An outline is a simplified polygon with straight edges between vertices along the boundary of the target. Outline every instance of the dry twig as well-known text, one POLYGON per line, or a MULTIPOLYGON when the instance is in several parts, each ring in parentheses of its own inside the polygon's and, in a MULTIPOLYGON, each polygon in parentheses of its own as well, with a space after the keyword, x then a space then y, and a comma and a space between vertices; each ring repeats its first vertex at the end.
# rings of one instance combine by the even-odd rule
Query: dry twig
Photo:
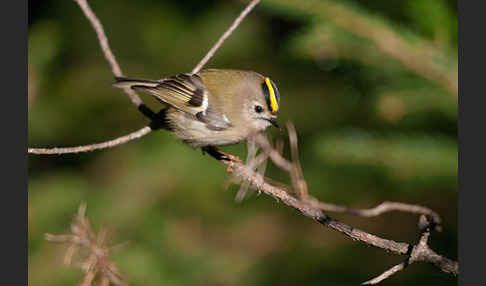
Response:
POLYGON ((421 215, 419 221, 419 227, 422 232, 419 242, 413 246, 409 256, 407 257, 405 261, 390 268, 378 276, 361 284, 364 285, 375 285, 404 269, 412 263, 419 261, 429 262, 440 268, 442 271, 456 275, 458 274, 458 263, 439 255, 429 248, 428 243, 430 233, 433 228, 433 223, 429 223, 425 215, 421 215))
POLYGON ((77 215, 72 222, 70 234, 62 235, 44 234, 47 241, 58 243, 63 243, 68 245, 64 260, 65 265, 71 265, 74 255, 79 253, 81 257, 79 266, 86 273, 79 285, 82 286, 90 286, 98 279, 101 285, 126 285, 121 278, 120 272, 114 263, 109 260, 109 256, 111 249, 108 245, 110 241, 108 230, 102 229, 97 235, 92 229, 88 220, 85 215, 86 209, 86 203, 80 205, 77 215))
POLYGON ((423 206, 398 202, 393 202, 387 201, 383 202, 375 207, 368 209, 361 209, 351 208, 334 204, 322 202, 312 197, 307 201, 314 206, 324 211, 343 213, 347 213, 356 215, 364 217, 374 217, 388 212, 397 211, 418 214, 423 214, 429 216, 432 220, 435 227, 435 230, 440 231, 441 229, 440 222, 441 224, 441 219, 439 215, 434 211, 428 208, 423 206))
POLYGON ((196 66, 191 73, 194 74, 200 71, 202 68, 210 59, 221 46, 226 39, 232 34, 234 30, 238 27, 241 22, 261 0, 252 0, 247 6, 234 21, 231 26, 227 29, 213 46, 207 53, 204 57, 196 66))
MULTIPOLYGON (((63 154, 85 152, 94 150, 114 147, 145 135, 151 132, 150 127, 144 127, 144 128, 124 136, 108 141, 100 143, 74 147, 52 148, 28 148, 28 153, 33 154, 63 154)), ((75 0, 85 15, 92 25, 97 35, 102 50, 115 76, 119 77, 124 76, 109 46, 108 41, 101 23, 88 4, 86 0, 75 0)), ((193 70, 192 73, 198 72, 210 59, 221 46, 224 41, 229 37, 242 21, 261 0, 252 0, 220 38, 193 70)), ((133 90, 126 88, 124 90, 131 100, 133 104, 140 108, 144 103, 133 90)))
MULTIPOLYGON (((428 247, 428 239, 433 225, 440 223, 440 217, 430 209, 420 206, 400 203, 386 202, 372 209, 364 210, 358 210, 321 202, 308 194, 307 186, 300 163, 297 145, 297 135, 293 126, 288 124, 292 162, 285 159, 279 151, 271 145, 263 135, 257 135, 254 139, 265 152, 254 159, 250 166, 244 164, 236 157, 231 161, 220 161, 228 166, 227 170, 237 177, 247 182, 252 186, 270 196, 279 200, 296 209, 306 216, 315 220, 324 226, 342 233, 351 238, 398 255, 407 255, 407 260, 403 263, 395 266, 374 279, 364 282, 368 284, 375 284, 389 277, 414 262, 419 261, 432 263, 444 272, 454 275, 458 275, 458 263, 436 253, 428 247), (422 214, 430 216, 433 221, 432 225, 427 224, 420 240, 417 245, 385 239, 352 227, 334 219, 323 213, 323 210, 329 211, 346 212, 366 217, 378 215, 388 211, 395 210, 422 214), (292 181, 293 188, 299 199, 295 198, 285 191, 286 187, 279 183, 273 184, 269 179, 254 171, 252 164, 260 164, 268 157, 280 168, 289 173, 292 181)), ((72 227, 72 234, 66 235, 45 235, 49 241, 70 243, 66 253, 65 262, 70 263, 72 257, 80 247, 87 248, 90 254, 87 259, 82 265, 86 274, 81 285, 89 285, 95 279, 97 274, 101 275, 100 284, 105 285, 112 283, 118 285, 123 283, 119 277, 119 273, 114 264, 108 260, 108 253, 106 233, 102 231, 96 237, 84 216, 85 206, 81 206, 77 217, 72 227)), ((34 154, 59 154, 83 152, 99 149, 114 147, 145 135, 151 131, 151 127, 145 127, 137 131, 125 136, 109 141, 97 144, 68 148, 38 149, 29 147, 28 152, 34 154)), ((101 24, 85 0, 75 0, 79 5, 95 29, 103 51, 115 76, 123 75, 110 49, 101 24)), ((214 54, 228 36, 232 33, 245 17, 260 0, 253 0, 244 10, 201 61, 192 71, 194 73, 200 70, 214 54)), ((139 106, 143 103, 134 92, 128 89, 127 94, 135 105, 139 106)), ((424 215, 422 220, 426 220, 424 215)))
POLYGON ((28 148, 28 153, 35 154, 51 155, 70 154, 75 153, 92 151, 102 149, 114 147, 128 142, 141 137, 151 132, 151 128, 147 126, 136 131, 121 137, 108 141, 100 143, 73 147, 49 148, 28 148))
MULTIPOLYGON (((437 214, 426 207, 392 202, 385 202, 375 208, 366 210, 353 209, 331 204, 322 203, 307 193, 300 199, 295 198, 285 191, 285 188, 269 183, 270 180, 255 172, 247 166, 238 161, 220 161, 228 166, 227 171, 247 182, 262 192, 296 209, 306 216, 315 220, 324 226, 339 232, 353 239, 385 250, 390 253, 407 256, 406 262, 396 265, 379 276, 364 283, 375 284, 389 277, 412 263, 420 261, 431 263, 444 272, 455 276, 459 274, 458 263, 434 252, 428 245, 428 240, 431 230, 436 230, 441 220, 437 214), (422 214, 421 218, 420 229, 425 230, 418 244, 414 245, 382 238, 353 227, 334 219, 322 212, 323 209, 341 212, 345 212, 365 217, 376 216, 392 210, 422 214), (427 222, 426 215, 433 219, 432 223, 427 222)), ((261 146, 265 153, 278 167, 289 173, 291 180, 303 180, 303 176, 296 175, 301 169, 297 154, 292 155, 294 162, 290 162, 279 153, 264 136, 256 135, 254 140, 261 146)), ((291 144, 296 144, 296 134, 289 134, 291 144)), ((294 133, 296 129, 288 125, 289 133, 294 133)), ((291 146, 291 149, 297 150, 296 146, 291 146)), ((300 185, 293 182, 294 187, 300 185)), ((294 193, 299 194, 294 189, 294 193)))
MULTIPOLYGON (((96 33, 102 50, 111 68, 114 75, 118 77, 122 77, 123 75, 121 69, 116 60, 114 55, 109 47, 108 40, 105 34, 103 27, 101 23, 92 10, 88 4, 86 0, 75 0, 93 27, 96 33)), ((128 88, 123 89, 134 105, 138 106, 143 103, 138 95, 132 90, 128 88)))

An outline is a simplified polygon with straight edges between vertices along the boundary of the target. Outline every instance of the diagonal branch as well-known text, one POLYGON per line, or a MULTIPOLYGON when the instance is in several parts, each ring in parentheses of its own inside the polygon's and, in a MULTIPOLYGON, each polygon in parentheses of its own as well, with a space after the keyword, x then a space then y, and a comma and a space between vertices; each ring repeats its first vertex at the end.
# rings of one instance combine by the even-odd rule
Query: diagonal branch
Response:
POLYGON ((374 278, 364 282, 360 285, 373 285, 377 284, 386 279, 390 277, 396 273, 404 269, 408 266, 408 263, 406 261, 392 267, 384 272, 378 276, 374 278))
MULTIPOLYGON (((406 255, 416 246, 406 243, 385 239, 348 225, 333 218, 323 213, 320 209, 313 206, 307 202, 299 200, 279 188, 267 183, 264 177, 256 173, 242 163, 233 161, 220 161, 229 167, 228 171, 248 182, 253 186, 264 193, 283 202, 285 204, 296 209, 304 215, 315 220, 324 226, 330 228, 343 234, 354 240, 360 241, 368 245, 374 246, 394 254, 401 255, 406 255)), ((455 276, 459 274, 458 267, 458 263, 436 253, 427 246, 426 251, 421 253, 415 261, 419 261, 431 263, 444 272, 455 276)))
MULTIPOLYGON (((123 144, 147 134, 153 129, 148 126, 124 136, 108 141, 100 143, 74 147, 52 148, 28 148, 28 154, 64 154, 84 152, 114 147, 118 145, 123 144)), ((93 27, 96 33, 102 50, 115 76, 119 77, 124 76, 116 59, 109 46, 107 38, 101 23, 88 4, 86 0, 75 0, 93 27)), ((198 72, 210 59, 232 33, 239 25, 246 16, 261 0, 252 0, 248 5, 235 20, 231 26, 226 30, 220 38, 193 70, 192 73, 198 72)), ((137 94, 129 88, 125 88, 124 91, 143 114, 150 117, 148 114, 154 114, 143 102, 137 94)))
POLYGON ((325 211, 351 214, 364 217, 375 217, 387 212, 396 211, 428 215, 432 220, 436 231, 440 229, 441 218, 436 212, 424 206, 409 204, 398 202, 384 202, 374 208, 366 209, 359 209, 323 202, 308 194, 307 188, 307 184, 303 176, 303 173, 299 158, 298 149, 297 136, 295 128, 292 123, 287 123, 291 153, 292 163, 283 157, 281 153, 276 150, 265 137, 258 133, 254 137, 255 142, 261 146, 266 155, 280 168, 290 174, 294 191, 300 199, 304 200, 312 206, 325 211))
POLYGON ((265 180, 263 176, 259 175, 242 163, 231 161, 221 161, 229 167, 228 171, 241 178, 249 182, 256 188, 264 193, 277 199, 283 202, 283 203, 296 209, 304 215, 315 220, 325 226, 338 231, 355 240, 358 240, 366 243, 389 251, 393 253, 402 255, 407 253, 409 245, 407 243, 397 242, 381 238, 377 236, 367 233, 359 229, 349 226, 326 215, 319 209, 314 207, 309 204, 294 197, 279 188, 272 185, 265 180))
POLYGON ((221 46, 223 43, 232 33, 239 25, 242 21, 261 0, 252 0, 244 10, 240 14, 234 21, 232 24, 223 34, 207 53, 201 61, 197 65, 192 71, 191 73, 194 74, 200 71, 204 65, 208 62, 215 53, 221 46))
MULTIPOLYGON (((386 202, 372 209, 364 210, 352 209, 330 204, 325 204, 309 195, 297 199, 288 193, 278 184, 272 184, 268 179, 257 173, 249 166, 245 165, 238 160, 221 162, 228 166, 227 171, 244 181, 248 182, 260 191, 296 209, 304 215, 318 222, 324 226, 339 232, 353 239, 398 255, 407 255, 406 261, 393 267, 374 279, 365 282, 365 284, 376 284, 405 268, 409 264, 420 261, 430 263, 434 265, 444 272, 455 276, 459 274, 458 263, 434 252, 428 245, 428 240, 431 230, 435 230, 440 218, 435 212, 425 207, 400 203, 386 202), (345 224, 323 213, 323 209, 331 209, 331 205, 333 211, 347 212, 367 217, 374 216, 394 210, 421 214, 419 227, 423 232, 420 242, 415 245, 383 238, 345 224), (431 217, 433 221, 429 223, 425 215, 431 217)), ((301 166, 296 163, 297 154, 292 155, 294 162, 290 162, 281 155, 264 136, 257 135, 253 138, 262 148, 265 154, 280 168, 290 174, 293 181, 294 179, 292 173, 301 166)), ((290 140, 291 144, 296 143, 296 134, 288 135, 295 138, 290 140)), ((295 132, 295 129, 289 128, 290 133, 295 132)))
MULTIPOLYGON (((88 4, 86 0, 75 0, 93 27, 96 33, 102 50, 111 68, 114 75, 122 78, 123 74, 119 65, 116 59, 109 46, 108 41, 101 23, 97 17, 88 4)), ((132 90, 128 88, 125 88, 124 91, 130 99, 132 103, 138 106, 143 103, 138 95, 132 90)))

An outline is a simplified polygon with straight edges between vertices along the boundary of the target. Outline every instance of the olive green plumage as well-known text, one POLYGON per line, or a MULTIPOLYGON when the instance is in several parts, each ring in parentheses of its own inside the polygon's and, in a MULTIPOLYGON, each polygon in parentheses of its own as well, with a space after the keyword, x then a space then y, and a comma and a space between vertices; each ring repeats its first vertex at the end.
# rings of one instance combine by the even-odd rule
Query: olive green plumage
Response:
POLYGON ((237 143, 246 139, 254 133, 261 132, 271 125, 278 126, 276 122, 280 96, 274 83, 260 74, 251 71, 208 69, 199 72, 193 75, 183 74, 160 80, 146 80, 122 78, 116 78, 117 82, 112 85, 121 88, 130 88, 150 94, 168 106, 164 113, 166 125, 166 129, 173 131, 175 135, 194 147, 218 146, 237 143))

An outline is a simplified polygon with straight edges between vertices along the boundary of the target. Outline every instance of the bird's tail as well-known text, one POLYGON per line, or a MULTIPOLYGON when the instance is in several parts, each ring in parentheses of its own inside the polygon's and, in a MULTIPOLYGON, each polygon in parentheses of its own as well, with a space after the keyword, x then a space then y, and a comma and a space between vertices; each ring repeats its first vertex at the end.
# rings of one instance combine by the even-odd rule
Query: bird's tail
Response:
POLYGON ((153 80, 136 79, 121 77, 115 77, 116 82, 111 85, 118 88, 124 88, 145 87, 155 87, 157 86, 162 82, 153 80))

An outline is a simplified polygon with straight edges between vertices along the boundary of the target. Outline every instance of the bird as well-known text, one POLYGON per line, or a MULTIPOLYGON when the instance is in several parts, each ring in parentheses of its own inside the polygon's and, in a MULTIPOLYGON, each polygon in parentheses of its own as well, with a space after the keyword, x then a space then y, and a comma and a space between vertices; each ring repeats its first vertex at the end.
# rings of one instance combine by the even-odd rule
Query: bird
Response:
POLYGON ((279 127, 277 120, 280 104, 280 94, 275 84, 270 78, 253 71, 230 69, 206 69, 193 74, 184 73, 158 80, 137 79, 122 77, 115 77, 116 82, 111 85, 118 88, 129 88, 149 94, 167 106, 157 114, 158 127, 174 133, 179 138, 184 142, 195 148, 199 148, 213 156, 221 156, 216 159, 225 159, 224 152, 215 154, 216 146, 236 144, 246 140, 256 133, 262 132, 271 126, 279 127))

